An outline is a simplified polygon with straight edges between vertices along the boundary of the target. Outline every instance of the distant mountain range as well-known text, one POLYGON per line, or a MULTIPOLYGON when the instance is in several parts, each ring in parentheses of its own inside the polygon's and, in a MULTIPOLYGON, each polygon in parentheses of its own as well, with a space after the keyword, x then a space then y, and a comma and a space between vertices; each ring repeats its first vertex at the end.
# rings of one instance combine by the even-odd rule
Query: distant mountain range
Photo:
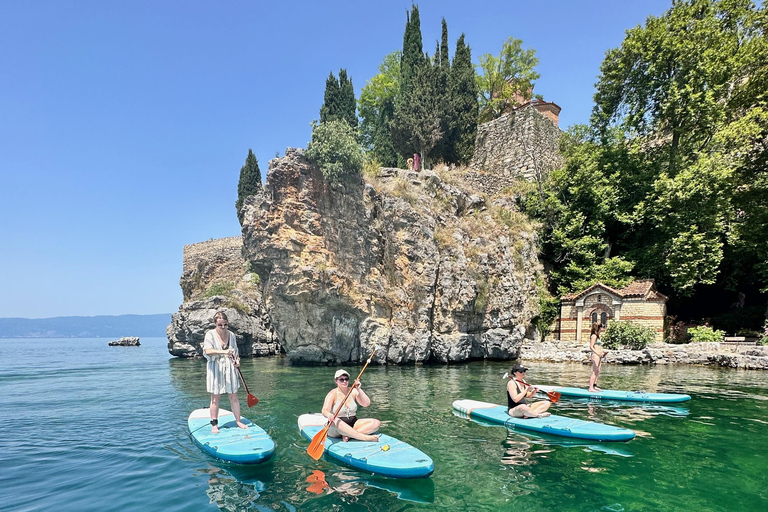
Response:
POLYGON ((63 337, 86 338, 104 337, 117 338, 125 336, 163 337, 167 326, 171 323, 171 313, 166 314, 140 315, 96 316, 69 316, 37 319, 15 318, 0 318, 0 338, 46 338, 63 337))

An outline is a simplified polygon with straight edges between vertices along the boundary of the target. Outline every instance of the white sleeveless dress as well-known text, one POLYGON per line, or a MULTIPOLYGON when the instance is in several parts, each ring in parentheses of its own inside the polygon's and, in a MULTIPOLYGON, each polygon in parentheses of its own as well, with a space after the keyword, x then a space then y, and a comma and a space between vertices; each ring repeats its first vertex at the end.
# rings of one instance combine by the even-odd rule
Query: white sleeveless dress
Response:
MULTIPOLYGON (((203 354, 207 361, 206 384, 207 392, 220 395, 234 393, 238 391, 239 387, 239 382, 234 362, 230 356, 218 355, 209 355, 205 354, 205 349, 224 350, 214 329, 206 332, 203 347, 203 354)), ((238 359, 239 353, 235 336, 230 330, 229 337, 228 347, 234 349, 234 357, 238 359)))

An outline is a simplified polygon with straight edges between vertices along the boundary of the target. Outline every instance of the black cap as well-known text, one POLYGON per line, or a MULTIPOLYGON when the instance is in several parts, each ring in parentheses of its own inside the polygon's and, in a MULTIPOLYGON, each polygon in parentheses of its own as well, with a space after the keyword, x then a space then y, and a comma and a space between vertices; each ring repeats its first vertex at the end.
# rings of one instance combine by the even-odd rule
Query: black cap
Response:
POLYGON ((516 364, 512 367, 511 372, 511 373, 520 372, 524 372, 528 370, 529 369, 520 364, 516 364))

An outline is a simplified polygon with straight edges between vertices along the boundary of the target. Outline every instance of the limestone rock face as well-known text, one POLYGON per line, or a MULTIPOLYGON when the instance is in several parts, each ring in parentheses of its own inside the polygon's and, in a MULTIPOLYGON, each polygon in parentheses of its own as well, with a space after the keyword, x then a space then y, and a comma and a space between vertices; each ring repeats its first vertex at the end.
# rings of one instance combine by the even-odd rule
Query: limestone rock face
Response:
MULTIPOLYGON (((374 361, 396 363, 461 361, 478 358, 514 359, 538 309, 537 278, 542 272, 537 258, 535 230, 501 199, 486 199, 431 171, 380 170, 379 176, 332 184, 325 181, 320 171, 306 160, 302 150, 289 148, 285 157, 271 160, 264 190, 244 201, 243 254, 249 267, 258 274, 264 307, 278 342, 291 361, 320 363, 360 361, 378 346, 374 361)), ((188 351, 186 337, 177 334, 173 344, 179 352, 188 351)), ((193 312, 191 303, 180 311, 190 323, 193 312)), ((197 322, 209 319, 208 311, 197 322)))
POLYGON ((271 330, 269 319, 266 315, 261 304, 240 290, 235 290, 227 296, 215 296, 207 299, 185 302, 176 313, 172 314, 171 323, 166 330, 169 351, 172 355, 182 357, 202 357, 202 346, 206 331, 215 328, 213 317, 217 311, 222 311, 227 315, 230 331, 235 334, 241 357, 274 355, 280 353, 281 349, 271 330))

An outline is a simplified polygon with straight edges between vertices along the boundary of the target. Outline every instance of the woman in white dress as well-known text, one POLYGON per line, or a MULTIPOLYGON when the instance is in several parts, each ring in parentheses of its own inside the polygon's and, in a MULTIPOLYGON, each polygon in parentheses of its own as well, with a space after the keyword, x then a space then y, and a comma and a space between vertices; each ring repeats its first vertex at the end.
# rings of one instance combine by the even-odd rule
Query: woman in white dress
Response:
POLYGON ((206 380, 207 390, 211 395, 210 409, 212 429, 212 433, 219 433, 218 418, 221 394, 228 393, 231 408, 239 428, 246 429, 247 427, 241 420, 239 399, 237 393, 239 386, 236 369, 239 365, 240 361, 235 335, 228 330, 228 319, 225 313, 217 312, 213 317, 215 328, 206 332, 203 347, 203 354, 207 361, 207 371, 206 380))

